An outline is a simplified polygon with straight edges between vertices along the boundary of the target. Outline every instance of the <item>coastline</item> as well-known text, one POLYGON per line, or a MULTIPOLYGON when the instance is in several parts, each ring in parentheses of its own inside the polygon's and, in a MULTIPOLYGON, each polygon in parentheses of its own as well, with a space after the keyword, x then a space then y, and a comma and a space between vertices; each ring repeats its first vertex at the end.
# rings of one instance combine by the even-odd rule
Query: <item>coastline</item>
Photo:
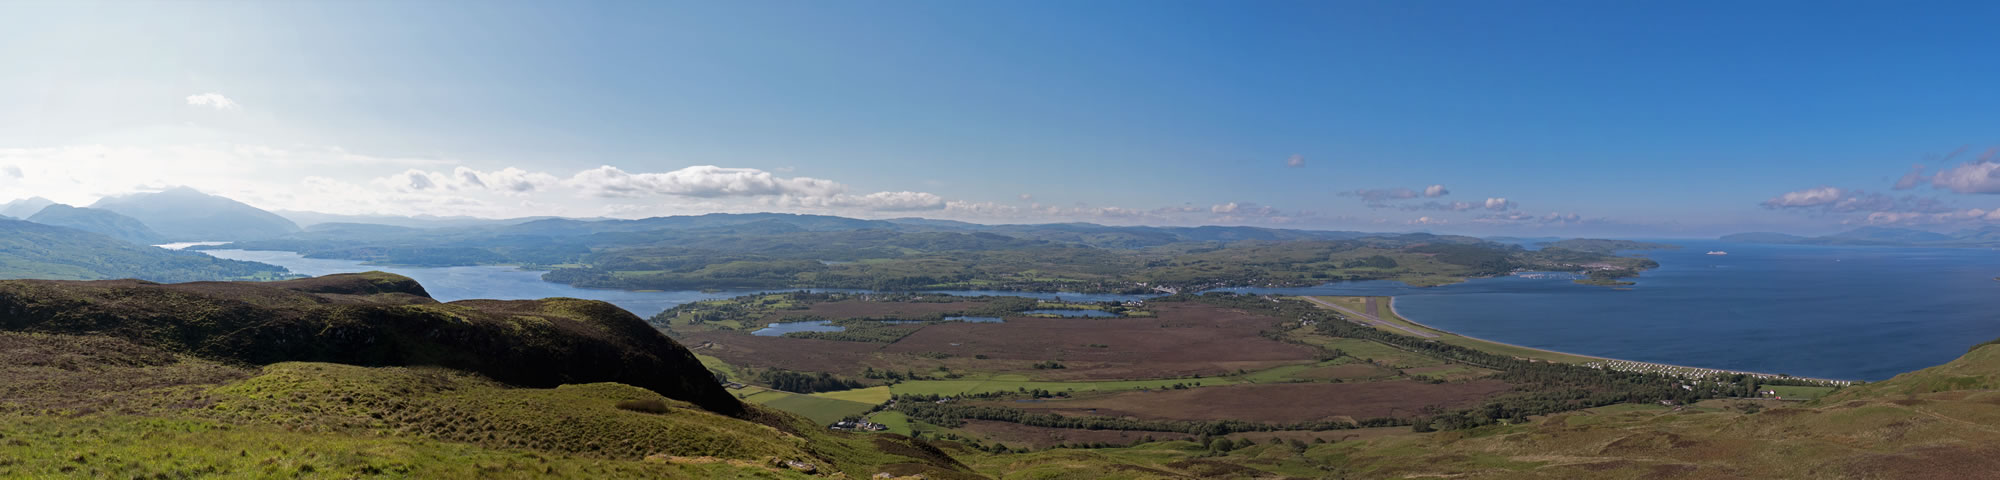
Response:
POLYGON ((1628 360, 1558 351, 1524 346, 1464 335, 1435 327, 1413 320, 1396 309, 1396 296, 1387 296, 1387 303, 1390 313, 1404 322, 1414 326, 1442 334, 1490 344, 1557 355, 1585 358, 1605 362, 1603 368, 1614 368, 1624 366, 1641 368, 1620 368, 1621 370, 1632 369, 1660 371, 1673 371, 1678 370, 1693 373, 1724 374, 1741 374, 1755 377, 1812 381, 1841 386, 1849 386, 1861 382, 1852 380, 1789 376, 1768 373, 1677 365, 1628 360))

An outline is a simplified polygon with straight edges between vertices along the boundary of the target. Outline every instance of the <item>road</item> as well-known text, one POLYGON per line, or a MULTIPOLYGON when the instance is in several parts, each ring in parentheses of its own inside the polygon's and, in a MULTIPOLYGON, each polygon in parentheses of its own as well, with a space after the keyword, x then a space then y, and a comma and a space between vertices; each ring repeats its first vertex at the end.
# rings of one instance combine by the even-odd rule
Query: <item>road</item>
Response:
MULTIPOLYGON (((1359 323, 1396 329, 1418 337, 1427 338, 1437 338, 1439 335, 1406 327, 1396 323, 1383 320, 1375 315, 1358 312, 1315 297, 1306 296, 1301 298, 1315 304, 1335 310, 1355 319, 1361 319, 1359 323)), ((1376 299, 1375 299, 1371 297, 1367 301, 1372 308, 1376 299)))

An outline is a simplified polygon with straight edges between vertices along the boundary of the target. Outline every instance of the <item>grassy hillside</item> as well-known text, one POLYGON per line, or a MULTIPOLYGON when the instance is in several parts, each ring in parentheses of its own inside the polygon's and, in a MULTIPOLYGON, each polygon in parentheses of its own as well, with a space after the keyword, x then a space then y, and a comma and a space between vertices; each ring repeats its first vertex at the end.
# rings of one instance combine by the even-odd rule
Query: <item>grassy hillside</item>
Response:
POLYGON ((0 477, 237 478, 515 478, 555 476, 589 478, 868 478, 878 472, 946 479, 975 477, 963 465, 926 442, 898 436, 866 436, 825 431, 816 421, 737 401, 722 390, 693 355, 631 315, 602 303, 577 300, 434 302, 413 280, 372 272, 271 283, 193 283, 0 281, 0 388, 0 477))
POLYGON ((742 414, 742 405, 718 386, 692 354, 629 313, 605 302, 571 299, 435 302, 412 279, 373 271, 270 283, 193 283, 164 285, 133 281, 67 282, 35 281, 0 281, 0 310, 9 312, 0 325, 14 331, 112 336, 202 357, 259 364, 287 361, 317 361, 376 366, 435 365, 478 373, 521 386, 551 387, 562 384, 613 381, 645 388, 725 414, 742 414))
POLYGON ((287 271, 281 267, 260 263, 218 259, 201 253, 173 251, 133 243, 86 231, 25 221, 0 219, 0 279, 30 278, 64 280, 86 280, 132 278, 161 282, 274 279, 286 277, 287 271))
POLYGON ((927 445, 907 439, 836 434, 794 417, 752 406, 745 419, 721 415, 636 387, 613 383, 566 385, 553 388, 520 388, 459 371, 430 367, 369 367, 313 362, 287 362, 258 367, 217 362, 110 337, 0 332, 0 375, 13 381, 0 383, 0 436, 0 477, 237 478, 532 478, 822 478, 835 472, 862 479, 879 472, 928 473, 933 479, 967 476, 954 462, 927 453, 927 445))

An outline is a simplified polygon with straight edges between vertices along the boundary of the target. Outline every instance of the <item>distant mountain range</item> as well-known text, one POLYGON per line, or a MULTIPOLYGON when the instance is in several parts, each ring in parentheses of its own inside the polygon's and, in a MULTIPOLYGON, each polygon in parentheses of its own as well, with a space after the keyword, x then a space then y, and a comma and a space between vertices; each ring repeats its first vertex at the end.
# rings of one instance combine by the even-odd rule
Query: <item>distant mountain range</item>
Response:
POLYGON ((138 219, 168 241, 230 241, 274 238, 302 231, 292 220, 228 198, 206 194, 187 187, 178 187, 160 192, 139 193, 102 199, 90 206, 138 219))
POLYGON ((40 196, 22 199, 14 200, 0 205, 0 216, 18 219, 24 219, 35 214, 48 206, 56 203, 40 196))
POLYGON ((61 204, 53 204, 26 218, 27 221, 48 225, 71 228, 99 234, 138 244, 149 245, 164 243, 166 238, 154 231, 141 221, 108 210, 89 208, 79 208, 61 204))
POLYGON ((1830 235, 1810 237, 1770 232, 1755 232, 1734 234, 1720 237, 1723 241, 1742 243, 1776 244, 1885 246, 1922 247, 2000 247, 2000 226, 1990 226, 1977 229, 1967 229, 1947 234, 1914 229, 1881 227, 1865 227, 1830 235))

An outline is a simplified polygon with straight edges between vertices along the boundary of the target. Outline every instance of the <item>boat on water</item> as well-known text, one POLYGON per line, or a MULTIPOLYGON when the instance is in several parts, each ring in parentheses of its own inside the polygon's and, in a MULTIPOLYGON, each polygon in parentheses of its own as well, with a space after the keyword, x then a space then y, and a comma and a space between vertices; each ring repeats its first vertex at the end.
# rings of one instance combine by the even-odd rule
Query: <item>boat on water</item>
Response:
POLYGON ((1717 250, 1719 251, 1710 251, 1705 254, 1709 255, 1727 255, 1727 252, 1717 250))

